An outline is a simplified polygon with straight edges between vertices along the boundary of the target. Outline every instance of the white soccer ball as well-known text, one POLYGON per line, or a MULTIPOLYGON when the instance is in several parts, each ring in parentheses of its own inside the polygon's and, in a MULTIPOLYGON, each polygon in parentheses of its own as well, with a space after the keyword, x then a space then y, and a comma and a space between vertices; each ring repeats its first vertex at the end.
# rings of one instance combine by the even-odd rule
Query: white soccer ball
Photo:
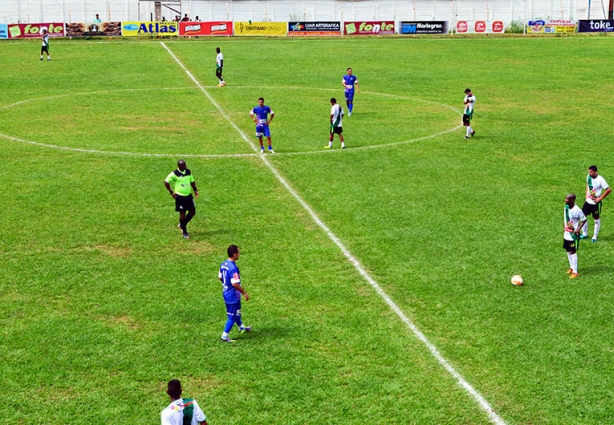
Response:
POLYGON ((511 279, 511 284, 516 286, 520 286, 523 285, 523 278, 519 275, 513 275, 511 279))

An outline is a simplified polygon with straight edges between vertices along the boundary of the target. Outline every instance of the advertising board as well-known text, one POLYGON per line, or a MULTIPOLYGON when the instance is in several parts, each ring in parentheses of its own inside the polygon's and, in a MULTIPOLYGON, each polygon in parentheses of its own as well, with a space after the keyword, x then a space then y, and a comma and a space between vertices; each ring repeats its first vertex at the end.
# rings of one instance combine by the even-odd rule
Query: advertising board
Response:
POLYGON ((151 21, 145 22, 138 22, 131 21, 127 22, 122 22, 121 25, 122 36, 145 36, 168 35, 178 35, 178 23, 174 21, 169 21, 155 22, 151 21))
POLYGON ((494 33, 504 33, 505 29, 505 25, 504 22, 499 20, 491 21, 478 20, 474 21, 467 21, 461 20, 456 23, 456 33, 461 34, 473 33, 477 34, 494 33))
POLYGON ((416 34, 448 34, 448 21, 404 21, 400 23, 400 27, 399 34, 411 35, 416 34))
POLYGON ((578 32, 614 32, 614 20, 596 19, 594 20, 578 20, 578 32))
POLYGON ((355 21, 353 22, 344 22, 344 34, 348 36, 363 35, 391 35, 395 33, 395 21, 355 21))
POLYGON ((532 20, 528 22, 527 27, 527 32, 530 33, 552 34, 557 33, 572 33, 576 32, 577 25, 575 21, 567 20, 532 20))
POLYGON ((29 23, 25 24, 8 24, 8 30, 9 38, 13 39, 18 38, 36 38, 40 37, 40 33, 43 27, 47 29, 50 37, 65 37, 64 23, 53 22, 55 23, 37 23, 33 24, 29 23))
POLYGON ((288 22, 288 36, 341 36, 341 22, 288 22))
POLYGON ((235 36, 287 36, 288 26, 287 22, 253 22, 249 21, 247 22, 234 22, 233 24, 235 36))
POLYGON ((179 22, 179 35, 184 36, 232 36, 233 26, 231 21, 215 21, 213 22, 179 22))

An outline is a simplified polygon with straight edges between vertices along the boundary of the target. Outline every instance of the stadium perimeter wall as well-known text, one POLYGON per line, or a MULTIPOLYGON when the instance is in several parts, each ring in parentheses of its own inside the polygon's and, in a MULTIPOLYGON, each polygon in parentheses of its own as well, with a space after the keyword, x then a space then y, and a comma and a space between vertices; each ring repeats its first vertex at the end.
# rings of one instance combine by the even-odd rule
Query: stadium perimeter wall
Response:
MULTIPOLYGON (((395 21, 410 20, 419 21, 500 20, 505 22, 544 19, 576 20, 585 19, 607 19, 607 2, 582 0, 349 0, 184 0, 162 2, 162 16, 171 21, 177 13, 183 17, 186 13, 191 18, 198 16, 201 21, 276 21, 280 22, 297 21, 367 21, 388 20, 395 21)), ((1 0, 0 5, 0 23, 55 22, 92 22, 96 13, 104 22, 129 21, 155 21, 155 2, 147 0, 1 0)))

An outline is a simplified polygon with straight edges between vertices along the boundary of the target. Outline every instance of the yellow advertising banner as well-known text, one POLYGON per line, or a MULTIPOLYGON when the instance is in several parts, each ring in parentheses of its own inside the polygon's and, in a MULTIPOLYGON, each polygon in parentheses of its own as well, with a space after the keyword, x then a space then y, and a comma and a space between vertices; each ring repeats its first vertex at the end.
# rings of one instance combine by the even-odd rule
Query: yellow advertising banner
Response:
POLYGON ((121 32, 122 36, 153 36, 160 35, 164 36, 169 35, 179 35, 178 27, 178 23, 173 21, 169 22, 163 21, 165 22, 121 22, 121 32))
POLYGON ((253 22, 233 22, 235 36, 287 36, 288 26, 287 22, 253 22))

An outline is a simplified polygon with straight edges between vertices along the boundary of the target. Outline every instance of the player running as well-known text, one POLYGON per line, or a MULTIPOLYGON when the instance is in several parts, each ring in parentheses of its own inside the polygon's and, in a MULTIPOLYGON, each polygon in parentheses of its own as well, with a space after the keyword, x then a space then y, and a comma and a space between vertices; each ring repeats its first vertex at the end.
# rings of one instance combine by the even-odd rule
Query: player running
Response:
POLYGON ((220 48, 218 46, 216 49, 217 56, 216 57, 216 76, 219 80, 219 86, 222 87, 226 85, 225 80, 224 82, 222 74, 223 72, 223 66, 224 58, 220 48))
POLYGON ((329 144, 324 147, 328 149, 332 148, 334 136, 334 134, 338 134, 341 144, 342 149, 345 149, 344 136, 343 138, 342 120, 344 112, 341 106, 337 102, 335 98, 331 98, 330 100, 332 107, 331 106, 330 125, 330 131, 329 144))
POLYGON ((564 218, 564 241, 563 248, 566 250, 570 266, 566 273, 570 275, 569 277, 573 279, 578 277, 578 264, 577 251, 579 247, 580 235, 579 237, 580 231, 586 222, 586 217, 580 208, 575 204, 576 196, 575 194, 568 194, 565 199, 564 218))
POLYGON ((42 43, 40 55, 40 61, 44 60, 43 59, 43 53, 47 53, 47 60, 50 61, 49 46, 49 36, 48 32, 46 28, 43 28, 42 31, 41 35, 42 43))
POLYGON ((342 84, 345 89, 345 94, 346 104, 348 108, 348 116, 352 116, 353 105, 353 101, 355 90, 360 93, 357 77, 353 75, 352 68, 347 68, 347 75, 343 75, 342 84))
MULTIPOLYGON (((605 179, 597 173, 597 166, 593 165, 588 168, 588 174, 586 180, 586 200, 582 208, 583 213, 587 216, 592 215, 595 225, 594 230, 594 234, 591 240, 593 243, 597 242, 597 239, 600 228, 600 217, 602 206, 602 200, 611 193, 611 189, 605 179)), ((588 219, 582 228, 582 234, 579 238, 584 239, 588 238, 588 219)))
POLYGON ((463 124, 466 128, 466 134, 465 139, 469 139, 475 135, 475 131, 471 127, 471 122, 473 115, 474 104, 476 100, 475 96, 472 93, 471 89, 467 88, 465 91, 465 97, 463 103, 465 107, 463 115, 463 124))
POLYGON ((256 136, 259 141, 261 153, 264 153, 263 136, 267 137, 268 146, 268 150, 271 154, 275 153, 272 147, 269 125, 272 121, 274 117, 274 113, 268 105, 264 105, 264 98, 258 98, 258 106, 254 107, 250 112, 250 116, 256 125, 256 136))

